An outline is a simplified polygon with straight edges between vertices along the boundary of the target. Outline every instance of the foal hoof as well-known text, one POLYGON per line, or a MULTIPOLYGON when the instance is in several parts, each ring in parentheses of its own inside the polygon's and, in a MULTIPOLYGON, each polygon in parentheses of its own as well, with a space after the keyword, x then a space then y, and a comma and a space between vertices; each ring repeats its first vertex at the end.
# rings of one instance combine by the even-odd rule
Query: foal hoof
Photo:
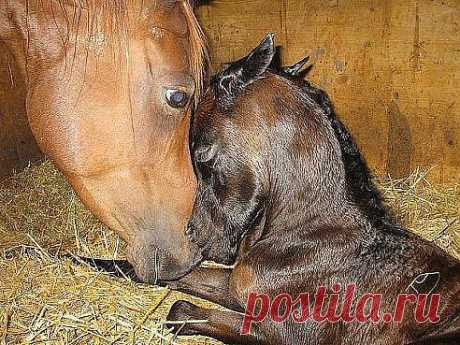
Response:
POLYGON ((197 307, 193 304, 187 301, 179 300, 174 303, 171 307, 166 319, 165 325, 170 328, 173 328, 173 333, 180 335, 196 335, 200 333, 194 329, 197 325, 194 321, 200 320, 197 311, 197 307), (172 323, 168 323, 169 320, 172 323))

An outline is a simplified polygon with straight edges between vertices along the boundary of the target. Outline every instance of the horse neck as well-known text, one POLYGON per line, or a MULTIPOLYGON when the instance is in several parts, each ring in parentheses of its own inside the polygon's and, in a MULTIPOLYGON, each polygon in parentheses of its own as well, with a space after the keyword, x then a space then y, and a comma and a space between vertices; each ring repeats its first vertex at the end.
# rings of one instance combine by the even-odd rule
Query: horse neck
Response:
MULTIPOLYGON (((283 138, 283 133, 272 132, 271 148, 267 162, 277 162, 276 168, 267 167, 269 196, 267 205, 265 233, 284 231, 313 231, 317 229, 338 228, 357 229, 372 219, 373 215, 369 210, 362 207, 359 201, 367 202, 367 195, 361 195, 353 194, 354 185, 350 185, 350 169, 353 165, 345 154, 344 143, 337 135, 337 128, 328 115, 321 103, 319 107, 306 102, 303 110, 299 110, 296 118, 299 122, 297 126, 298 132, 293 136, 296 140, 295 145, 289 145, 288 155, 283 147, 287 144, 276 145, 277 138, 283 138), (295 159, 292 159, 292 150, 296 150, 295 159)), ((364 162, 360 160, 363 165, 359 165, 355 168, 363 174, 362 178, 368 186, 372 183, 364 162)), ((360 158, 359 152, 354 145, 356 152, 360 158)), ((300 105, 297 109, 303 109, 300 105)))
POLYGON ((349 222, 347 214, 355 214, 357 218, 361 214, 355 204, 348 202, 345 169, 340 158, 340 150, 338 145, 330 134, 334 149, 328 148, 320 148, 308 158, 295 160, 281 155, 272 156, 269 161, 276 161, 276 171, 270 170, 271 175, 269 179, 269 190, 266 206, 266 226, 265 233, 272 231, 290 231, 307 227, 311 229, 322 228, 342 223, 347 226, 349 222), (319 161, 324 162, 313 167, 319 161))
POLYGON ((382 224, 388 222, 396 222, 395 216, 388 210, 380 193, 374 182, 366 162, 348 129, 337 116, 333 105, 329 97, 326 92, 314 86, 308 81, 301 80, 303 90, 321 106, 328 119, 341 148, 342 157, 346 173, 347 188, 350 201, 354 202, 373 224, 382 224))
POLYGON ((349 194, 350 198, 372 222, 378 223, 379 222, 391 221, 393 217, 385 206, 383 199, 371 176, 368 166, 358 149, 347 129, 336 117, 333 111, 331 118, 331 123, 341 146, 342 153, 346 174, 347 185, 349 190, 349 194))

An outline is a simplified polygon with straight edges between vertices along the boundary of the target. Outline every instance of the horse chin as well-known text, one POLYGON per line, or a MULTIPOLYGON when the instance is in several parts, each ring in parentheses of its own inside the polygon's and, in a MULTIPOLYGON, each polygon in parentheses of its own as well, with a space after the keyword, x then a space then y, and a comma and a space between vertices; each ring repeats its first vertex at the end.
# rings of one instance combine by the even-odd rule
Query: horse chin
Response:
POLYGON ((133 265, 137 276, 142 282, 153 285, 161 285, 162 282, 165 282, 177 280, 183 277, 188 274, 196 267, 202 262, 202 258, 203 257, 199 256, 188 265, 180 265, 170 260, 163 260, 158 266, 157 262, 150 262, 146 265, 142 265, 136 264, 133 265))
MULTIPOLYGON (((195 268, 199 266, 203 260, 203 256, 199 255, 190 263, 190 265, 181 267, 177 266, 173 267, 173 270, 168 270, 161 273, 160 271, 160 278, 156 281, 165 282, 177 280, 185 276, 195 269, 195 268)), ((153 283, 154 279, 150 279, 149 283, 153 283)))

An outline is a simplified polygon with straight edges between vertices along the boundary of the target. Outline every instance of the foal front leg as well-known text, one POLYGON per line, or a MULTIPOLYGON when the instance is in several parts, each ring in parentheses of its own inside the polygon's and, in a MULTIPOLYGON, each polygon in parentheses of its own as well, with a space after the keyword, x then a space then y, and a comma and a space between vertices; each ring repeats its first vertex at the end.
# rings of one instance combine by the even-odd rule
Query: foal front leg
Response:
POLYGON ((219 268, 210 268, 198 267, 189 274, 176 281, 167 282, 167 285, 172 289, 192 295, 215 303, 232 310, 240 312, 244 312, 244 310, 240 303, 233 297, 229 290, 229 279, 233 269, 219 268))
POLYGON ((172 306, 167 317, 166 325, 168 325, 168 321, 175 321, 173 328, 178 335, 200 335, 210 337, 228 344, 255 345, 260 345, 267 344, 265 338, 260 331, 257 324, 253 324, 251 328, 251 334, 246 335, 242 335, 240 331, 243 324, 244 314, 233 311, 225 311, 214 309, 203 308, 186 301, 177 301, 172 306), (207 322, 199 323, 186 323, 187 320, 191 321, 196 320, 207 320, 207 322), (178 324, 177 321, 184 321, 184 324, 178 324))

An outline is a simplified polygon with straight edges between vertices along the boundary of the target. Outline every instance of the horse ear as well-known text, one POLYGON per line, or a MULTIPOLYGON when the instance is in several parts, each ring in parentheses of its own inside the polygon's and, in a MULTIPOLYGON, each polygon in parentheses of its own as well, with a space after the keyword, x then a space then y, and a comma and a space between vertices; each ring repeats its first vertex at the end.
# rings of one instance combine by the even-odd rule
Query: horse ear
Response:
POLYGON ((276 51, 274 43, 274 34, 270 33, 263 39, 257 47, 250 52, 250 54, 234 63, 225 66, 225 70, 219 75, 219 88, 223 90, 228 94, 233 94, 236 90, 249 84, 255 80, 267 70, 271 63, 276 51))
POLYGON ((297 76, 298 76, 302 69, 309 60, 310 59, 309 55, 298 62, 290 66, 286 66, 282 68, 283 72, 294 77, 297 76))

